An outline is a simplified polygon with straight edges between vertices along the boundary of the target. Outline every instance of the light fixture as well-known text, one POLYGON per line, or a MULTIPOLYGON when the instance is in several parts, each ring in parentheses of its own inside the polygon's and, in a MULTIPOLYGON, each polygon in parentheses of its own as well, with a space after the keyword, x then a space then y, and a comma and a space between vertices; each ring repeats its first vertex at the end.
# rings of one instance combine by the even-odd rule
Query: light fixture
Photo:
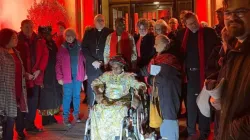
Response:
POLYGON ((157 1, 152 3, 155 5, 159 5, 161 3, 157 1))

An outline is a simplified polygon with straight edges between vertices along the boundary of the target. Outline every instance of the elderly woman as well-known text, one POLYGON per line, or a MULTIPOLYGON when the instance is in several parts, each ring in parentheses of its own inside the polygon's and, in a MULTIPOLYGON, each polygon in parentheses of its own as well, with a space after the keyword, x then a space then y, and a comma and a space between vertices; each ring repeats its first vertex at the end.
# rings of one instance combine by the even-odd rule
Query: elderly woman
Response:
POLYGON ((151 59, 154 55, 155 53, 154 42, 155 38, 153 33, 152 32, 148 32, 149 30, 149 21, 146 19, 142 19, 144 18, 138 20, 137 26, 139 33, 136 37, 135 35, 135 40, 137 51, 137 57, 138 55, 137 61, 139 68, 141 68, 147 65, 151 59))
POLYGON ((125 60, 120 56, 115 56, 108 62, 111 67, 112 71, 104 73, 104 74, 92 82, 92 87, 96 94, 96 100, 98 104, 94 108, 91 118, 91 139, 96 140, 115 140, 119 137, 121 130, 121 123, 124 117, 127 116, 128 108, 127 106, 130 104, 132 95, 129 92, 131 88, 138 90, 140 89, 144 91, 146 90, 146 86, 144 83, 138 82, 132 74, 124 71, 126 64, 125 60))
MULTIPOLYGON (((160 127, 160 132, 162 139, 177 140, 179 139, 179 129, 177 115, 179 111, 180 106, 181 84, 181 65, 179 61, 176 56, 175 52, 172 52, 170 48, 170 40, 167 36, 163 35, 157 35, 155 43, 155 48, 157 53, 152 59, 146 70, 144 67, 144 74, 149 74, 148 82, 151 86, 152 91, 151 96, 151 103, 157 105, 159 103, 160 110, 163 121, 160 127), (160 67, 157 69, 154 67, 160 67)), ((152 121, 150 118, 150 125, 152 121)))
POLYGON ((170 31, 170 29, 168 25, 164 20, 160 19, 161 20, 157 20, 155 26, 155 31, 156 35, 163 34, 163 35, 167 35, 170 31))
POLYGON ((85 58, 81 49, 81 44, 77 41, 76 34, 75 30, 69 28, 65 30, 64 35, 66 40, 62 45, 62 46, 57 54, 56 63, 56 77, 60 85, 63 85, 63 89, 64 93, 63 98, 63 121, 66 126, 71 126, 71 123, 74 124, 77 122, 80 122, 79 118, 80 98, 81 86, 86 77, 85 64, 85 58), (73 97, 73 106, 74 110, 73 114, 74 120, 70 123, 68 119, 69 119, 70 109, 70 104, 72 100, 73 97))
MULTIPOLYGON (((22 61, 20 57, 19 53, 15 48, 17 45, 18 40, 16 32, 10 29, 2 29, 0 32, 0 98, 0 118, 1 116, 5 116, 7 117, 6 121, 3 122, 3 139, 6 140, 12 140, 13 138, 13 130, 16 117, 22 113, 20 112, 26 112, 28 111, 27 102, 27 97, 25 77, 25 73, 22 61)), ((1 121, 0 123, 2 123, 2 119, 1 121)))

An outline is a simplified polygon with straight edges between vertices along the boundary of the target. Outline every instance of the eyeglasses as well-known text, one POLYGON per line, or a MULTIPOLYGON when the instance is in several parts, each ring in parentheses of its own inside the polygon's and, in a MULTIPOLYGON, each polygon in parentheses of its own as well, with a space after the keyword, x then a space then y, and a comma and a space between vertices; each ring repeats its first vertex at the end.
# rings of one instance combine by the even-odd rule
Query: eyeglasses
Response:
POLYGON ((250 9, 237 9, 239 10, 231 11, 225 11, 224 14, 224 18, 227 19, 231 18, 234 13, 238 18, 243 18, 244 17, 246 13, 250 11, 250 9))
POLYGON ((146 31, 148 29, 143 28, 139 28, 139 31, 146 31))
POLYGON ((104 20, 102 19, 97 19, 97 22, 104 22, 104 20))
POLYGON ((157 28, 154 30, 160 32, 162 29, 161 28, 157 28))

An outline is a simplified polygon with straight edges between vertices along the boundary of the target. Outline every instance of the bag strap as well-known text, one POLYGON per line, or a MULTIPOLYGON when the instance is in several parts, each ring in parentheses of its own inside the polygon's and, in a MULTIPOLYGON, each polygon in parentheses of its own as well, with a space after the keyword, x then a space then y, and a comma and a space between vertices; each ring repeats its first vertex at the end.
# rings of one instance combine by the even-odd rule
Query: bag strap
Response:
POLYGON ((158 89, 155 85, 155 76, 153 79, 153 88, 152 92, 153 90, 152 95, 152 102, 156 107, 158 113, 161 118, 162 118, 161 111, 160 112, 160 107, 159 98, 158 89))

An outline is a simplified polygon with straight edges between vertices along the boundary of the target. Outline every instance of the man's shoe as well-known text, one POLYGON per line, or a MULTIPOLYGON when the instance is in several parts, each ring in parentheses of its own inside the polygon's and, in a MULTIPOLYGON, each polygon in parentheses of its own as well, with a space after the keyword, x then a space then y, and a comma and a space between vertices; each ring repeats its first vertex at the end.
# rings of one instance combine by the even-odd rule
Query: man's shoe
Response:
POLYGON ((198 136, 195 134, 193 135, 189 135, 187 139, 185 140, 198 140, 198 136))
POLYGON ((18 133, 18 139, 20 140, 24 140, 26 136, 25 135, 23 132, 22 133, 18 133))
POLYGON ((63 123, 66 127, 71 127, 71 123, 67 120, 69 119, 65 119, 64 118, 63 123))
POLYGON ((74 118, 71 123, 73 124, 73 125, 77 123, 81 123, 81 121, 79 117, 78 118, 78 114, 77 116, 72 117, 74 118))
POLYGON ((30 128, 26 128, 26 131, 31 132, 42 132, 42 129, 38 128, 35 126, 34 126, 30 128))

